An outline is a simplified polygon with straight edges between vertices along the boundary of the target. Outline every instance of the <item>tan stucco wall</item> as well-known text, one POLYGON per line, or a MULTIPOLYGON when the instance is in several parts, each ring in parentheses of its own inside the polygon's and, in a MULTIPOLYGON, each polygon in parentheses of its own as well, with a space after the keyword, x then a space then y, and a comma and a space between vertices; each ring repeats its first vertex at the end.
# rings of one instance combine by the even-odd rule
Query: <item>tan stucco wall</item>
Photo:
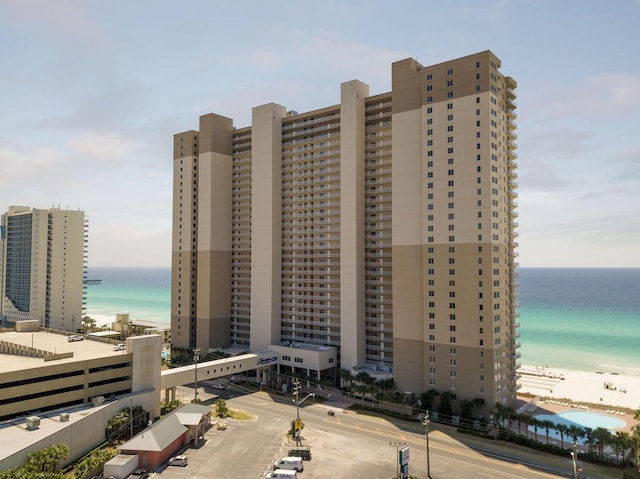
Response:
POLYGON ((250 337, 251 351, 261 351, 279 339, 279 334, 281 307, 281 272, 282 230, 281 222, 282 206, 282 118, 286 116, 285 108, 275 103, 253 108, 252 125, 252 178, 261 180, 252 182, 252 226, 251 249, 251 332, 250 337))
POLYGON ((341 364, 343 368, 351 368, 365 363, 365 353, 364 250, 364 169, 365 147, 364 141, 365 125, 365 100, 369 90, 368 86, 356 80, 341 84, 340 150, 340 286, 341 364))

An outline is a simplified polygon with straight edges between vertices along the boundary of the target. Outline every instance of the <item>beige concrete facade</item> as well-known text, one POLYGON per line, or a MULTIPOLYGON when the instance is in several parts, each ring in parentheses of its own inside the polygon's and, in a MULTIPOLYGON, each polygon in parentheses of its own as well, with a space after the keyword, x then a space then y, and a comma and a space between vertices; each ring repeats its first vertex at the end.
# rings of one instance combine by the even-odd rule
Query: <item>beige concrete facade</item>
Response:
MULTIPOLYGON (((201 174, 193 186, 206 201, 207 217, 202 221, 189 220, 191 212, 179 213, 174 199, 174 227, 199 231, 198 242, 217 228, 231 229, 231 273, 200 257, 194 267, 199 269, 195 291, 230 284, 229 343, 257 351, 278 343, 291 349, 303 344, 337 348, 339 368, 368 368, 383 373, 393 372, 398 389, 418 394, 429 389, 449 392, 459 399, 483 399, 489 409, 497 400, 507 404, 514 400, 517 359, 516 228, 515 81, 500 74, 500 60, 488 51, 427 67, 410 58, 392 64, 392 91, 370 97, 368 86, 356 80, 341 84, 340 104, 301 114, 271 103, 254 109, 251 126, 233 130, 224 153, 231 161, 231 217, 211 214, 219 199, 201 190, 214 184, 201 174)), ((186 132, 175 136, 174 157, 194 162, 207 158, 204 150, 176 153, 183 137, 197 136, 198 132, 186 132)), ((193 328, 180 344, 201 345, 200 321, 196 332, 193 328)), ((185 307, 176 298, 177 278, 174 270, 174 307, 185 307)), ((180 195, 185 183, 174 183, 174 198, 180 195)), ((180 244, 174 235, 174 268, 180 244)), ((198 318, 214 317, 198 308, 198 318)))
POLYGON ((42 326, 69 331, 74 331, 80 328, 84 310, 85 298, 83 282, 86 275, 87 231, 85 213, 77 210, 64 210, 59 208, 41 209, 12 205, 2 217, 1 224, 4 232, 0 239, 0 313, 11 323, 24 320, 38 320, 42 326))

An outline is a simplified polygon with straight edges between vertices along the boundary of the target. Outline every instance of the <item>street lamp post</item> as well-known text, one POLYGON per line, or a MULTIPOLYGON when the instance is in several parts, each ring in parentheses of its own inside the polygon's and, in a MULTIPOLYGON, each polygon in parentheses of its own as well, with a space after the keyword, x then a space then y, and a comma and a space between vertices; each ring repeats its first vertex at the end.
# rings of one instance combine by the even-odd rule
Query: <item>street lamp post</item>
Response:
POLYGON ((427 479, 431 479, 430 470, 430 462, 429 439, 429 428, 430 420, 429 411, 426 411, 426 413, 419 416, 422 424, 425 428, 426 447, 427 459, 427 479))
POLYGON ((574 450, 570 452, 572 458, 573 466, 573 471, 574 479, 578 479, 577 470, 577 443, 574 443, 574 450))
POLYGON ((200 348, 195 348, 193 351, 194 356, 195 370, 195 387, 194 398, 194 402, 197 403, 198 397, 198 382, 197 369, 199 358, 200 352, 200 348))
POLYGON ((573 461, 573 479, 578 479, 578 443, 574 441, 573 446, 573 451, 571 451, 571 458, 573 461))

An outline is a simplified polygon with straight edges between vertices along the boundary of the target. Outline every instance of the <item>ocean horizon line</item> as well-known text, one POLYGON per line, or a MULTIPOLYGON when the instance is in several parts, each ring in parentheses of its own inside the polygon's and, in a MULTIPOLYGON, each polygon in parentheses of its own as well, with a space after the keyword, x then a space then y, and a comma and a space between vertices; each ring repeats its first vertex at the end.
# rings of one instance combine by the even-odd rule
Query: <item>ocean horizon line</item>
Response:
MULTIPOLYGON (((640 266, 519 266, 516 270, 523 269, 603 269, 618 269, 623 270, 640 269, 640 266)), ((94 265, 88 267, 88 271, 94 268, 104 268, 137 269, 160 269, 171 268, 171 265, 140 266, 133 266, 129 265, 125 266, 119 265, 94 265)))

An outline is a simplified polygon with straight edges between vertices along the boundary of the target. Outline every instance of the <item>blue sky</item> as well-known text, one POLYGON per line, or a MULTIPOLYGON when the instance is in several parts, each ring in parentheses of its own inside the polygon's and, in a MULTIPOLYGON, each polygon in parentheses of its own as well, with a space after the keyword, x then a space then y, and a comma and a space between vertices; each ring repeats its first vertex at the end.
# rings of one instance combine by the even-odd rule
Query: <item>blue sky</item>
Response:
POLYGON ((198 115, 213 112, 234 118, 237 128, 250 125, 251 108, 271 101, 301 112, 339 103, 340 82, 357 79, 369 84, 371 95, 390 91, 391 62, 412 56, 426 66, 488 49, 502 59, 502 72, 518 81, 519 229, 520 266, 640 266, 640 5, 640 0, 580 0, 298 1, 36 0, 0 0, 0 212, 17 203, 42 208, 58 206, 85 210, 90 218, 89 266, 169 266, 171 255, 172 134, 198 127, 198 115))

